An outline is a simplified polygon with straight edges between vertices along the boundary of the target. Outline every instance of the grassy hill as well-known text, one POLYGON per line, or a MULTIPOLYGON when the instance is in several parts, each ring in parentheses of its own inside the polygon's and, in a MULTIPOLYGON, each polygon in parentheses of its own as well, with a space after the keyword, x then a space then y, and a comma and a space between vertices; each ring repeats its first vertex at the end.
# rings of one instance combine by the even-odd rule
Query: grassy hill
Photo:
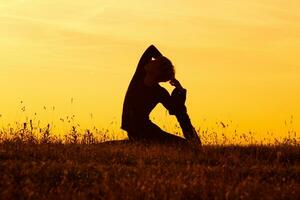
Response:
POLYGON ((0 199, 300 199, 300 144, 254 145, 247 146, 221 145, 205 145, 199 150, 173 146, 159 145, 146 145, 137 143, 119 142, 68 144, 57 142, 38 142, 34 140, 25 142, 20 140, 2 140, 0 147, 0 199))

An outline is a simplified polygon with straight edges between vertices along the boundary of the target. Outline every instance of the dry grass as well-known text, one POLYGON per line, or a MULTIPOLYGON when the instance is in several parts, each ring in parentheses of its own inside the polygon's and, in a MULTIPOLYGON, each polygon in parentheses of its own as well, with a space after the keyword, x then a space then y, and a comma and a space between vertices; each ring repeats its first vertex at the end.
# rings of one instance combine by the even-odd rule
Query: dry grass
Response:
POLYGON ((73 127, 63 140, 52 136, 49 127, 44 128, 37 137, 30 125, 26 124, 20 130, 3 130, 0 135, 0 199, 300 199, 300 144, 293 140, 280 144, 242 146, 238 145, 204 145, 200 150, 159 145, 145 145, 125 142, 101 143, 90 130, 79 135, 73 127))

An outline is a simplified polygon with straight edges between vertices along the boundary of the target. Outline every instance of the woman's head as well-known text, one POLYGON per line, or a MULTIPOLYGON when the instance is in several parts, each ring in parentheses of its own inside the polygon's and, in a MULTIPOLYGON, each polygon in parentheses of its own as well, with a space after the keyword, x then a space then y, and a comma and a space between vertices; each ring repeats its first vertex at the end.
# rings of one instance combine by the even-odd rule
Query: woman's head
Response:
POLYGON ((175 76, 175 70, 173 65, 169 59, 163 56, 161 56, 154 60, 153 60, 146 65, 145 68, 146 72, 146 76, 150 77, 153 80, 159 82, 165 82, 170 80, 174 78, 175 76))

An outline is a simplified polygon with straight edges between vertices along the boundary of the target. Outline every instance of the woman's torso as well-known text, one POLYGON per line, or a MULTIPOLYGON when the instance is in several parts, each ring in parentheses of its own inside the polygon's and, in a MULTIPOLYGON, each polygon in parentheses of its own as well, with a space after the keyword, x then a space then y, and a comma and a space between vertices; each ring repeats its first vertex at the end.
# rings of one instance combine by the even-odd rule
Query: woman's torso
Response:
POLYGON ((130 130, 135 130, 140 129, 147 125, 152 123, 149 118, 149 114, 153 109, 160 101, 162 93, 163 88, 158 84, 150 87, 146 85, 142 82, 138 84, 130 84, 126 94, 123 107, 122 120, 122 124, 121 128, 127 131, 130 130))

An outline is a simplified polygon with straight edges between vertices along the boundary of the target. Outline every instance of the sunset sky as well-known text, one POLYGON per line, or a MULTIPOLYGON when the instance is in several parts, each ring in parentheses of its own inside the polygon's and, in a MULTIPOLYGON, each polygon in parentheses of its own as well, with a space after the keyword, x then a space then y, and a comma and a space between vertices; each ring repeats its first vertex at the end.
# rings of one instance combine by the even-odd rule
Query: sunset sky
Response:
MULTIPOLYGON (((215 127, 217 130, 221 121, 242 132, 252 131, 263 137, 267 132, 273 132, 277 136, 285 136, 289 129, 300 131, 300 0, 191 0, 187 1, 181 0, 128 0, 124 1, 108 0, 0 0, 0 126, 5 127, 7 123, 33 118, 44 123, 51 122, 64 131, 67 127, 60 119, 74 114, 76 122, 83 128, 95 127, 114 128, 120 132, 120 121, 124 96, 141 54, 150 44, 154 44, 160 51, 172 61, 176 69, 176 76, 187 90, 187 108, 194 125, 202 129, 215 127)), ((159 104, 151 115, 160 126, 165 124, 170 128, 176 124, 174 116, 168 116, 164 108, 159 104)), ((171 91, 172 87, 167 84, 161 84, 171 91)))

